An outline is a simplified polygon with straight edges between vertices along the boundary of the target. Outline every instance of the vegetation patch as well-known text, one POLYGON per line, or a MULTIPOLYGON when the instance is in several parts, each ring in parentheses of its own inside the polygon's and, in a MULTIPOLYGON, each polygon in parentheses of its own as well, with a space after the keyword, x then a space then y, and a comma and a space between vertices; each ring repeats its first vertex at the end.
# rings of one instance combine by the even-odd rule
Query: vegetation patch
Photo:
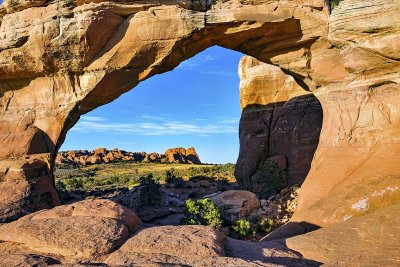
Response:
POLYGON ((206 198, 205 199, 195 200, 195 201, 190 199, 185 202, 186 208, 184 213, 185 217, 181 220, 181 224, 186 225, 203 225, 210 226, 217 229, 222 226, 221 213, 213 202, 210 199, 206 198))
POLYGON ((245 219, 241 219, 231 226, 230 229, 231 230, 230 235, 232 238, 239 239, 250 239, 255 238, 257 234, 262 234, 263 236, 271 232, 273 224, 273 220, 268 218, 264 218, 260 220, 257 223, 253 224, 249 221, 245 219))
POLYGON ((150 205, 154 205, 159 204, 161 199, 160 188, 160 183, 156 180, 155 180, 151 174, 144 177, 141 177, 139 181, 140 187, 140 204, 141 206, 150 205))
POLYGON ((281 170, 276 162, 267 159, 267 160, 260 164, 256 172, 252 177, 252 181, 255 186, 258 196, 261 198, 267 199, 272 196, 280 192, 287 184, 287 174, 285 170, 281 170))

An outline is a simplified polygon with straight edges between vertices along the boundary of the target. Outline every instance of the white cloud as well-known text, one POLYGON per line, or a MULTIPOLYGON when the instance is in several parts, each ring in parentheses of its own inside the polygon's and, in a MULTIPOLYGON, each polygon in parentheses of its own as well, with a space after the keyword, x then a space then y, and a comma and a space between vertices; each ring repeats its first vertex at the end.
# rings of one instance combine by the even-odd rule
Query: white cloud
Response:
POLYGON ((217 70, 215 71, 203 71, 200 73, 207 74, 221 76, 227 76, 232 77, 237 76, 239 75, 235 72, 223 71, 217 70))
POLYGON ((224 118, 209 120, 180 121, 167 120, 161 121, 157 117, 151 118, 151 116, 141 116, 149 121, 145 122, 135 123, 127 123, 109 122, 104 119, 100 121, 82 119, 70 130, 82 133, 104 132, 108 132, 116 134, 135 134, 148 136, 151 135, 175 135, 194 134, 200 136, 207 136, 217 134, 236 133, 238 130, 238 118, 224 118))
POLYGON ((96 116, 83 116, 82 115, 81 120, 87 121, 91 121, 95 122, 96 120, 96 122, 101 121, 105 121, 105 118, 96 116))
POLYGON ((214 61, 218 59, 219 58, 211 55, 198 55, 185 61, 181 63, 180 64, 177 68, 184 69, 192 69, 197 68, 202 65, 214 61))

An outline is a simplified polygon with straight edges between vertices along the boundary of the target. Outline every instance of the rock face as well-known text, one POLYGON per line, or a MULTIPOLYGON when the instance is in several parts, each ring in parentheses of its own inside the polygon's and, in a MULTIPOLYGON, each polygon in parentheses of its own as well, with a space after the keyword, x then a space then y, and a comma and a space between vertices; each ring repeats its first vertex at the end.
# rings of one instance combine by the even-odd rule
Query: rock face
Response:
POLYGON ((111 252, 127 238, 129 233, 137 230, 140 224, 140 219, 130 210, 116 203, 106 200, 86 200, 69 205, 57 207, 51 210, 40 211, 26 216, 14 222, 0 226, 0 240, 10 242, 26 244, 26 246, 43 253, 49 253, 72 257, 87 258, 91 259, 111 252))
POLYGON ((318 144, 322 123, 322 108, 320 103, 314 95, 304 90, 292 76, 286 74, 278 67, 261 62, 249 56, 245 56, 241 60, 239 68, 240 84, 240 98, 242 110, 239 133, 240 141, 240 152, 235 171, 235 176, 246 188, 256 192, 257 183, 253 177, 263 162, 272 158, 279 158, 281 169, 287 172, 287 179, 288 185, 302 184, 310 169, 312 160, 318 144))
POLYGON ((376 265, 383 266, 395 266, 399 264, 399 257, 400 245, 398 242, 398 235, 400 228, 400 222, 398 219, 398 213, 400 209, 400 205, 393 205, 393 206, 374 212, 364 216, 325 228, 303 235, 291 238, 285 241, 288 247, 298 251, 306 257, 317 261, 327 263, 328 266, 372 266, 376 265))
POLYGON ((191 147, 187 149, 187 150, 183 148, 178 148, 168 149, 164 154, 164 156, 168 159, 167 162, 179 163, 200 164, 201 164, 201 162, 198 155, 193 147, 191 147))
MULTIPOLYGON (((103 104, 110 102, 142 81, 156 74, 171 70, 181 62, 210 46, 217 45, 243 52, 267 64, 253 69, 253 59, 244 59, 242 77, 242 97, 241 148, 237 176, 244 188, 253 186, 248 180, 261 161, 271 156, 282 155, 286 157, 288 172, 296 183, 307 170, 318 127, 308 133, 309 124, 321 119, 313 113, 320 109, 311 93, 318 99, 322 108, 323 120, 318 146, 311 162, 311 168, 299 192, 299 203, 293 221, 327 228, 350 224, 354 220, 368 219, 367 214, 377 214, 400 203, 400 112, 400 60, 398 15, 400 11, 400 2, 385 0, 343 0, 331 11, 326 0, 248 1, 244 0, 212 1, 167 1, 113 2, 64 0, 58 1, 16 1, 6 0, 0 7, 0 220, 15 218, 33 210, 48 207, 59 203, 54 187, 52 170, 57 152, 70 128, 76 123, 81 115, 103 104), (249 79, 260 68, 271 69, 273 64, 285 73, 265 71, 268 78, 249 79), (296 175, 296 158, 302 163, 296 175), (307 92, 297 94, 297 88, 307 92), (286 108, 292 104, 300 108, 286 108), (252 112, 254 106, 261 111, 252 112)), ((354 243, 347 251, 359 251, 354 243)), ((400 238, 398 234, 391 237, 398 243, 400 238)), ((31 224, 32 236, 37 224, 31 224)), ((324 261, 330 262, 332 258, 324 257, 324 261)), ((387 248, 386 242, 381 248, 387 248)))
POLYGON ((163 154, 154 153, 148 154, 144 152, 127 152, 116 148, 112 150, 108 150, 104 148, 99 148, 90 152, 86 150, 72 151, 61 152, 57 155, 55 163, 60 164, 79 164, 83 165, 122 162, 160 162, 164 163, 168 162, 186 164, 201 164, 199 157, 193 147, 187 149, 181 148, 177 148, 169 149, 163 154))

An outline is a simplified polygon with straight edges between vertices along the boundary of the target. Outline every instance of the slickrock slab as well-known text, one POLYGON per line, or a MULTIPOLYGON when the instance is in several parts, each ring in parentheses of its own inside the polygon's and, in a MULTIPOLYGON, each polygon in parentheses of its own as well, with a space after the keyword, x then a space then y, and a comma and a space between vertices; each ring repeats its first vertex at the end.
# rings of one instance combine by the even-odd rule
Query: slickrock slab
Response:
POLYGON ((400 210, 400 203, 381 210, 328 227, 317 230, 313 232, 287 239, 286 244, 289 248, 299 252, 305 257, 328 264, 328 266, 398 266, 400 262, 400 220, 398 220, 398 214, 400 210))
POLYGON ((162 226, 160 227, 156 227, 144 229, 128 240, 118 251, 128 252, 143 253, 150 253, 155 252, 167 255, 178 257, 183 255, 188 256, 197 256, 210 257, 225 256, 224 246, 225 236, 220 232, 209 227, 203 226, 162 226))
POLYGON ((26 244, 26 246, 33 250, 45 253, 51 253, 66 256, 89 258, 94 258, 112 252, 115 248, 123 243, 128 236, 130 230, 136 230, 139 226, 140 221, 136 215, 131 211, 120 205, 108 200, 86 200, 74 204, 57 207, 51 210, 41 211, 24 217, 14 222, 0 226, 0 240, 26 244))

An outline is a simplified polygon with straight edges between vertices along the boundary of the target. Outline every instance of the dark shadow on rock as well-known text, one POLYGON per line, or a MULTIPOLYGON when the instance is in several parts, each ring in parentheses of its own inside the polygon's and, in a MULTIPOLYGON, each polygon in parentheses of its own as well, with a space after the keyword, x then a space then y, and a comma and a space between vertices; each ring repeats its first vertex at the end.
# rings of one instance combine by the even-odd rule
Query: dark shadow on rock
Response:
POLYGON ((290 222, 286 224, 285 224, 269 234, 260 241, 261 243, 275 240, 279 240, 289 238, 295 236, 300 235, 317 230, 321 227, 307 222, 290 222))
POLYGON ((29 147, 27 153, 29 155, 35 154, 50 153, 55 154, 55 145, 48 135, 42 130, 38 128, 34 127, 36 131, 35 132, 30 142, 29 147))
POLYGON ((256 172, 260 165, 264 163, 268 158, 278 156, 286 158, 287 166, 286 170, 287 174, 288 185, 301 185, 305 179, 311 167, 311 163, 318 145, 323 118, 323 113, 321 105, 318 99, 312 94, 293 98, 285 102, 279 102, 266 105, 249 105, 244 108, 241 116, 239 129, 240 147, 239 156, 236 165, 235 176, 241 186, 246 189, 252 191, 257 191, 257 184, 252 181, 252 177, 256 172))
POLYGON ((316 261, 303 258, 301 254, 286 247, 284 240, 280 240, 264 243, 257 243, 248 241, 232 239, 227 237, 225 250, 227 257, 235 257, 251 261, 260 261, 264 263, 282 266, 292 267, 309 266, 318 266, 322 265, 321 263, 316 261))

